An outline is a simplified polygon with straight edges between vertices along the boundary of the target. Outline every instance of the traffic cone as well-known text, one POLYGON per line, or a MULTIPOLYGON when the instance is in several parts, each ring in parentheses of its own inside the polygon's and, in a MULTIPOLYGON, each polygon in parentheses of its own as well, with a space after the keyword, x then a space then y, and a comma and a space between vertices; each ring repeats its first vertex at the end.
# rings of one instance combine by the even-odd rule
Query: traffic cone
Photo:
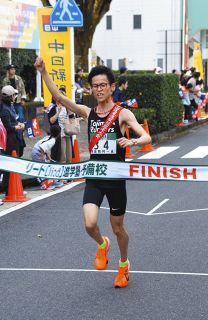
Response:
MULTIPOLYGON (((154 150, 155 149, 152 145, 151 143, 147 144, 146 144, 141 147, 137 152, 149 152, 154 150)), ((149 131, 148 122, 145 118, 144 121, 143 127, 145 131, 149 134, 149 131)))
MULTIPOLYGON (((24 194, 23 189, 21 178, 19 174, 11 172, 9 176, 8 194, 5 197, 2 201, 5 202, 23 202, 29 200, 30 200, 30 198, 26 198, 24 194)), ((12 156, 15 157, 17 156, 16 152, 14 149, 12 152, 12 156)))
MULTIPOLYGON (((131 147, 129 146, 126 147, 125 158, 133 158, 135 156, 131 151, 131 147)), ((126 127, 126 133, 127 139, 130 139, 129 129, 127 125, 126 127)))
POLYGON ((201 109, 202 111, 202 105, 201 104, 199 105, 198 106, 197 111, 198 109, 197 118, 200 119, 201 119, 202 115, 201 109))
POLYGON ((73 145, 73 155, 71 161, 73 163, 81 162, 80 161, 80 157, 79 146, 78 139, 75 137, 73 145))
POLYGON ((176 125, 177 127, 184 126, 184 122, 180 122, 176 123, 176 125))

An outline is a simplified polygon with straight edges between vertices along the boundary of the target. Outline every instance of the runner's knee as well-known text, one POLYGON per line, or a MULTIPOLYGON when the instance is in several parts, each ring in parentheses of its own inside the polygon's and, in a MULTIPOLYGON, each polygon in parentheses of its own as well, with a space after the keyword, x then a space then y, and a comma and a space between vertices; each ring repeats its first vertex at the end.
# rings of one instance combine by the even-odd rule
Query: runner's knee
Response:
POLYGON ((94 231, 95 230, 97 226, 98 216, 98 207, 96 205, 92 204, 85 204, 83 207, 84 219, 85 227, 88 233, 90 232, 90 233, 94 231))
POLYGON ((113 233, 117 236, 119 236, 125 233, 125 231, 122 225, 113 225, 112 223, 112 229, 113 233))

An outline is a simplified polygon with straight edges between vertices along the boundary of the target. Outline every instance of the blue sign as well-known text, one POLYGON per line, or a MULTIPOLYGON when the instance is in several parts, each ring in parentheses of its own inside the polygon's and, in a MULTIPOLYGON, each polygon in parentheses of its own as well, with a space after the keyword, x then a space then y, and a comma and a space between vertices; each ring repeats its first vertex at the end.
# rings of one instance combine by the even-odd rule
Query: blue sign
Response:
POLYGON ((50 19, 51 25, 56 26, 61 26, 78 27, 82 27, 83 25, 83 15, 79 8, 74 0, 58 0, 51 14, 50 19))

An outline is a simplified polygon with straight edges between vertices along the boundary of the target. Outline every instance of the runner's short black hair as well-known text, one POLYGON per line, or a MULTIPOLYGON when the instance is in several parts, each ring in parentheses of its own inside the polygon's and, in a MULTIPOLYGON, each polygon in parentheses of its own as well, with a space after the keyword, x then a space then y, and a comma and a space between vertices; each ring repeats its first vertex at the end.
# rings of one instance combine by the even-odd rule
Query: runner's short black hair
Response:
POLYGON ((104 74, 105 75, 106 75, 110 84, 110 85, 114 83, 115 83, 115 79, 114 75, 110 69, 105 66, 96 66, 92 68, 88 76, 88 81, 91 86, 92 82, 92 78, 95 76, 104 74))

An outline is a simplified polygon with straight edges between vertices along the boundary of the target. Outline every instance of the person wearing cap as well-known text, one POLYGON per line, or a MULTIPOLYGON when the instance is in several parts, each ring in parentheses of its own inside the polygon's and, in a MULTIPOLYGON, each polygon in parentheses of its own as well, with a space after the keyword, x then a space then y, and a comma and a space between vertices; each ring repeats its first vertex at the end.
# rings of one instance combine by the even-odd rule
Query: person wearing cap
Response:
MULTIPOLYGON (((15 150, 17 154, 17 156, 21 156, 21 151, 23 147, 24 143, 24 138, 22 141, 22 131, 23 131, 25 127, 24 123, 21 123, 17 121, 16 116, 15 109, 14 111, 13 104, 14 103, 16 96, 15 90, 11 85, 7 85, 2 88, 1 94, 0 117, 3 124, 6 130, 7 136, 6 143, 6 147, 5 154, 7 155, 11 155, 12 151, 15 150)), ((8 186, 9 174, 10 173, 5 172, 4 175, 2 185, 4 191, 7 191, 8 186)))
POLYGON ((24 111, 21 101, 22 96, 26 96, 25 86, 23 81, 21 77, 17 75, 16 74, 16 66, 13 64, 9 64, 7 67, 7 75, 3 80, 2 86, 10 85, 15 89, 18 91, 17 98, 16 96, 16 100, 14 103, 14 107, 18 116, 18 121, 23 122, 25 121, 24 116, 24 111))

